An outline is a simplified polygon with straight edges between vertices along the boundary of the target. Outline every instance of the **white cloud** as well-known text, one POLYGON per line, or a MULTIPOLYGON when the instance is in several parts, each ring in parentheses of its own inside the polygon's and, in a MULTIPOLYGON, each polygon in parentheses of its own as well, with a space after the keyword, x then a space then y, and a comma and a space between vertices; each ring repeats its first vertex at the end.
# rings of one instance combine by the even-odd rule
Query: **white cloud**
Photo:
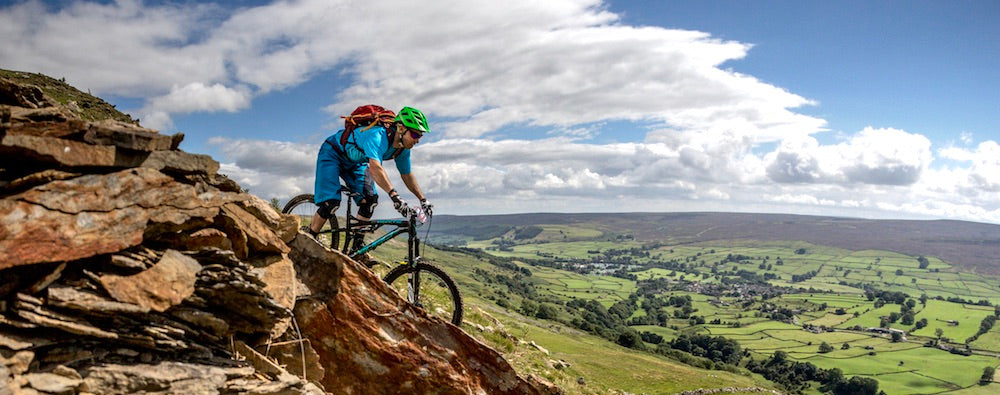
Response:
MULTIPOLYGON (((965 146, 936 150, 938 157, 959 163, 953 167, 937 167, 930 140, 922 135, 893 128, 865 128, 833 144, 821 144, 815 134, 826 131, 826 120, 794 112, 817 101, 720 66, 743 58, 753 49, 749 44, 719 39, 706 32, 625 25, 598 0, 536 0, 482 1, 459 6, 447 1, 408 1, 290 0, 239 9, 209 4, 148 4, 133 0, 114 2, 67 2, 56 8, 36 0, 0 7, 0 37, 9 38, 0 49, 0 64, 7 68, 44 72, 86 90, 143 100, 141 119, 147 127, 169 129, 172 115, 200 111, 242 111, 252 107, 254 97, 301 85, 320 73, 340 73, 346 85, 328 87, 331 114, 345 114, 359 103, 375 102, 394 108, 414 104, 430 115, 435 136, 414 150, 415 171, 427 193, 468 212, 609 210, 609 203, 623 197, 630 203, 620 210, 749 210, 842 213, 877 215, 880 211, 1000 222, 1000 148, 993 140, 971 149, 971 133, 959 136, 965 146), (615 121, 633 121, 649 130, 645 137, 613 144, 588 143, 616 134, 615 121), (525 126, 541 137, 511 134, 525 126)), ((222 157, 223 171, 266 199, 311 191, 317 145, 231 137, 210 140, 222 157)), ((297 140, 283 136, 271 136, 271 140, 297 140)))
POLYGON ((933 159, 930 140, 924 136, 890 128, 878 129, 867 127, 844 142, 834 145, 820 145, 814 137, 807 137, 784 140, 777 150, 765 155, 767 177, 776 182, 787 183, 832 183, 890 185, 911 185, 918 181, 933 159))
POLYGON ((6 37, 17 37, 5 44, 0 60, 14 67, 67 77, 72 84, 98 92, 148 98, 146 113, 170 114, 188 112, 197 104, 204 111, 243 109, 250 97, 303 83, 315 74, 338 68, 355 79, 353 84, 335 90, 337 101, 328 108, 335 114, 344 114, 359 103, 375 101, 395 108, 414 103, 441 121, 434 126, 450 137, 478 137, 515 124, 565 127, 609 120, 651 120, 689 129, 754 133, 757 138, 775 140, 785 135, 817 132, 826 122, 789 111, 814 102, 749 76, 718 68, 721 63, 745 57, 750 45, 716 39, 707 33, 652 27, 625 26, 597 0, 511 0, 500 3, 484 1, 457 6, 447 1, 419 2, 380 0, 362 2, 318 0, 282 1, 251 8, 227 9, 214 5, 151 5, 125 0, 112 3, 72 2, 60 9, 49 9, 34 1, 3 9, 6 37), (212 100, 224 93, 228 100, 212 100))
POLYGON ((993 192, 1000 192, 1000 145, 995 141, 986 141, 978 145, 975 150, 951 147, 943 149, 938 153, 944 158, 971 163, 966 176, 971 185, 986 191, 993 192))
POLYGON ((150 107, 160 110, 173 113, 204 112, 224 111, 233 112, 247 108, 250 104, 250 91, 244 87, 230 88, 218 83, 209 86, 199 82, 195 82, 182 86, 173 86, 169 93, 163 96, 150 99, 150 107))
POLYGON ((209 142, 221 152, 226 161, 230 161, 234 166, 286 177, 307 176, 312 177, 315 171, 316 156, 319 149, 318 145, 265 140, 235 139, 223 138, 212 138, 209 142))

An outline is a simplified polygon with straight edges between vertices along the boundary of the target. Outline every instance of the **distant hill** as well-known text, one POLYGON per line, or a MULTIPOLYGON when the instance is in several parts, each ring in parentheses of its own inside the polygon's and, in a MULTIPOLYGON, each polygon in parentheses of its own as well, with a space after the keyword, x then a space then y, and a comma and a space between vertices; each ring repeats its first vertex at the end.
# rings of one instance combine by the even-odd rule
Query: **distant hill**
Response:
MULTIPOLYGON (((19 86, 15 90, 13 86, 0 89, 0 94, 14 96, 18 94, 33 94, 26 88, 32 86, 37 87, 46 96, 37 98, 43 100, 53 100, 52 105, 59 105, 69 110, 82 119, 88 121, 98 121, 108 119, 135 124, 139 124, 138 120, 132 119, 129 115, 117 110, 115 106, 98 97, 81 91, 66 83, 64 79, 56 79, 39 73, 35 73, 0 69, 0 78, 8 79, 19 86)), ((24 102, 16 97, 0 97, 0 102, 7 104, 24 102)))
POLYGON ((441 236, 464 237, 484 236, 515 227, 546 224, 574 225, 603 231, 608 234, 630 234, 640 241, 662 241, 674 244, 683 244, 742 239, 769 241, 792 240, 853 250, 875 249, 892 251, 913 256, 934 256, 961 267, 963 271, 987 274, 1000 275, 1000 225, 950 220, 882 220, 779 214, 763 214, 696 212, 692 213, 598 213, 572 214, 546 213, 499 215, 465 216, 438 215, 434 217, 433 233, 441 236))

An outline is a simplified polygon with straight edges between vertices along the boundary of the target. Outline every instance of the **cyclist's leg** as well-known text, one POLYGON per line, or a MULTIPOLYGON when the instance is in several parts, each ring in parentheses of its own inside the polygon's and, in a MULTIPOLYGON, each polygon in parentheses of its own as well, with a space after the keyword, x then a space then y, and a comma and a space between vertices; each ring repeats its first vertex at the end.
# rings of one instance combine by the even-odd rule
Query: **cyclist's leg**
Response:
POLYGON ((373 181, 368 172, 368 168, 367 164, 360 164, 349 169, 343 169, 342 177, 347 184, 349 189, 355 192, 359 192, 362 196, 356 196, 355 201, 358 206, 358 218, 362 220, 370 220, 374 213, 375 208, 378 204, 378 195, 373 181), (350 177, 346 176, 350 173, 350 177))
POLYGON ((323 144, 318 154, 314 187, 314 201, 318 208, 310 225, 310 229, 315 233, 320 231, 328 219, 332 217, 337 207, 339 207, 341 198, 340 191, 341 186, 339 182, 341 165, 339 155, 327 144, 323 144))

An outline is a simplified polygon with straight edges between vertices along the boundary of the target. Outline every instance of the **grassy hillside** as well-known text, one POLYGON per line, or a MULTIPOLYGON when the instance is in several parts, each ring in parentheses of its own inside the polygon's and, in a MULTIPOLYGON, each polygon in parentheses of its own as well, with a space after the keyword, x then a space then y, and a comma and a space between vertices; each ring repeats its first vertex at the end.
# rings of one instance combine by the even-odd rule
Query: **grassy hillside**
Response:
MULTIPOLYGON (((479 306, 505 312, 534 328, 561 327, 560 331, 523 330, 557 345, 562 341, 580 343, 567 333, 590 332, 596 343, 620 350, 614 336, 628 332, 655 334, 668 341, 701 333, 738 341, 746 355, 739 365, 744 368, 783 351, 792 362, 809 363, 820 369, 838 368, 846 375, 877 379, 885 393, 985 393, 1000 388, 1000 384, 978 385, 983 368, 1000 364, 1000 326, 982 330, 983 320, 997 315, 1000 302, 1000 277, 970 273, 968 265, 960 265, 936 255, 908 254, 906 249, 896 250, 813 243, 802 239, 770 240, 781 232, 758 231, 759 238, 711 239, 705 234, 724 233, 709 225, 692 234, 680 232, 680 225, 656 232, 656 225, 622 217, 610 222, 592 215, 550 214, 532 219, 525 215, 450 219, 442 227, 437 223, 429 241, 463 246, 451 252, 434 252, 449 256, 449 272, 460 272, 462 291, 469 288, 479 306), (612 333, 591 327, 581 301, 596 301, 610 312, 632 303, 617 332, 612 333), (646 310, 645 303, 683 297, 690 301, 684 309, 667 306, 646 310), (906 332, 906 338, 897 340, 867 329, 882 326, 906 332), (833 349, 820 350, 822 343, 833 349)), ((971 245, 991 237, 981 231, 1000 229, 989 224, 952 223, 950 243, 971 245)), ((608 378, 612 388, 637 390, 647 380, 632 374, 633 380, 608 378)), ((919 225, 915 229, 888 231, 869 246, 892 236, 923 232, 923 238, 935 237, 919 225)), ((644 341, 628 354, 651 355, 663 350, 662 346, 644 341)), ((801 391, 814 394, 820 383, 814 381, 801 391)), ((702 381, 689 385, 706 387, 702 381)), ((842 242, 848 237, 831 237, 842 242)))
POLYGON ((69 85, 62 79, 57 79, 41 74, 0 69, 0 77, 22 84, 37 86, 48 98, 69 109, 85 120, 96 121, 110 119, 137 124, 138 120, 133 120, 130 116, 119 111, 112 105, 103 100, 88 93, 83 92, 69 85))
POLYGON ((602 232, 604 241, 626 233, 641 242, 660 241, 673 245, 679 245, 747 239, 759 241, 798 241, 855 251, 864 250, 890 251, 910 256, 934 256, 962 268, 963 272, 1000 275, 1000 266, 996 260, 996 251, 1000 250, 1000 225, 945 220, 933 221, 880 220, 775 214, 719 213, 617 213, 557 214, 530 214, 475 216, 440 216, 435 219, 434 232, 443 239, 468 240, 482 240, 497 237, 493 232, 543 224, 553 227, 588 230, 602 232))
MULTIPOLYGON (((702 388, 777 388, 774 384, 748 372, 735 373, 724 371, 699 369, 662 356, 628 349, 602 338, 553 321, 527 317, 515 309, 501 307, 496 304, 494 294, 503 291, 498 284, 487 283, 477 279, 476 271, 494 271, 498 270, 488 259, 459 252, 425 248, 424 255, 428 260, 445 269, 459 284, 465 303, 466 316, 462 327, 468 332, 502 353, 522 374, 536 374, 553 382, 571 394, 664 393, 674 393, 702 388)), ((385 262, 397 261, 405 256, 405 244, 397 239, 376 250, 375 255, 385 262)), ((387 267, 377 267, 375 271, 385 274, 387 267)), ((582 276, 575 279, 581 283, 589 281, 582 276)))

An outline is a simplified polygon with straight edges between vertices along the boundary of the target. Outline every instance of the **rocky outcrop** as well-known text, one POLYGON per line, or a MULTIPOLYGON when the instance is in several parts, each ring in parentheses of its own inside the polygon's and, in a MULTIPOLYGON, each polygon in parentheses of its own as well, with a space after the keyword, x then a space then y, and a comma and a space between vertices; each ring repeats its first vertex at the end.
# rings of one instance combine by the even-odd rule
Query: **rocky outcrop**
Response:
POLYGON ((243 394, 342 393, 538 393, 546 389, 540 382, 523 380, 500 355, 451 325, 411 307, 363 266, 297 232, 298 218, 282 215, 261 199, 242 192, 238 185, 217 172, 219 164, 207 156, 179 151, 182 135, 167 136, 124 121, 84 121, 34 87, 0 77, 0 393, 239 393, 243 394))

